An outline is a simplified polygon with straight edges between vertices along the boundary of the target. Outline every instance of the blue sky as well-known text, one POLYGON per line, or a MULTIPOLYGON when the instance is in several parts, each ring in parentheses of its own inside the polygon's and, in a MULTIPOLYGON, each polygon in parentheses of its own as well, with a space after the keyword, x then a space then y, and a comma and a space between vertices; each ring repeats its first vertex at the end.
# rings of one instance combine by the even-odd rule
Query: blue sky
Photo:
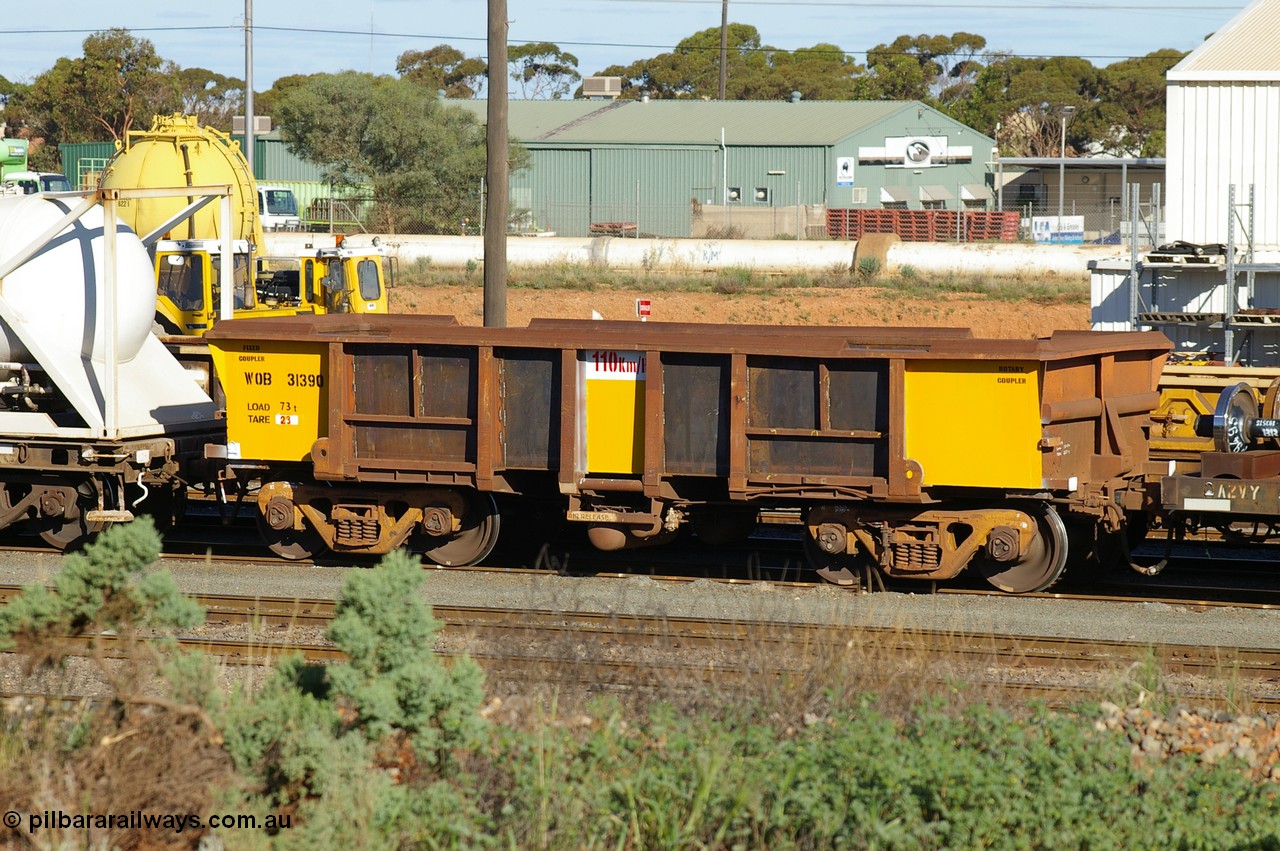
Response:
MULTIPOLYGON (((988 48, 1035 56, 1082 55, 1098 66, 1163 48, 1191 50, 1246 5, 1226 0, 1102 3, 1085 0, 924 0, 913 2, 817 0, 729 0, 729 21, 754 25, 766 44, 788 50, 831 42, 864 62, 866 51, 901 35, 973 33, 986 37, 988 48)), ((352 70, 392 74, 398 54, 446 43, 473 57, 486 55, 487 0, 258 0, 253 5, 254 89, 263 92, 277 77, 292 74, 352 70)), ((7 8, 0 30, 0 74, 14 81, 28 81, 65 56, 79 56, 84 37, 95 31, 120 25, 154 42, 160 55, 184 67, 205 67, 226 75, 245 76, 244 0, 210 0, 197 4, 133 0, 127 4, 68 2, 14 4, 7 8)), ((583 76, 670 50, 679 40, 699 30, 720 26, 721 0, 568 0, 554 4, 507 0, 511 43, 549 41, 577 56, 583 76)))

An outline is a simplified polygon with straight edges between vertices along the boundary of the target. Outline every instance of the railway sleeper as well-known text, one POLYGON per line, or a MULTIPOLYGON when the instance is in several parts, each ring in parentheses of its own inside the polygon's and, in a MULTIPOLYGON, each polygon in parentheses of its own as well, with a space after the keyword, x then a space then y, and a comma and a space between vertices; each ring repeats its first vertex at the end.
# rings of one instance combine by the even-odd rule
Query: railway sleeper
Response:
POLYGON ((290 559, 310 558, 327 549, 337 553, 377 556, 406 545, 438 564, 450 565, 473 564, 488 555, 497 539, 498 514, 492 499, 465 488, 425 487, 391 490, 373 499, 367 489, 336 487, 326 484, 277 481, 266 482, 257 493, 258 527, 268 546, 279 555, 290 559))
POLYGON ((891 577, 933 580, 949 580, 972 565, 994 586, 1011 593, 1024 593, 1046 589, 1061 577, 1066 563, 1067 539, 1063 522, 1048 504, 1030 503, 998 507, 966 507, 946 509, 826 504, 812 506, 806 514, 806 551, 811 565, 824 578, 838 585, 855 585, 857 571, 874 567, 891 577))

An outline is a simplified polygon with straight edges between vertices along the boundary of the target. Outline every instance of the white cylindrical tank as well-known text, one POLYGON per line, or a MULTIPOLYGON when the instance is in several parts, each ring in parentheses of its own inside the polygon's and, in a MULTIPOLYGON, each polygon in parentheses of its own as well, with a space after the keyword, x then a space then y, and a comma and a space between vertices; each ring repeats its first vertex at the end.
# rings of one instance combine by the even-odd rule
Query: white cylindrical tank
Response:
MULTIPOLYGON (((0 281, 0 293, 28 330, 43 339, 81 340, 81 353, 103 361, 108 306, 104 302, 104 238, 102 209, 95 207, 53 239, 33 257, 0 281)), ((152 261, 138 237, 122 222, 117 228, 116 302, 117 358, 126 363, 136 355, 150 332, 155 312, 156 286, 152 261)), ((36 240, 70 210, 73 202, 32 195, 0 197, 0 262, 7 261, 36 240)), ((0 361, 32 362, 32 356, 8 322, 0 319, 0 361)))

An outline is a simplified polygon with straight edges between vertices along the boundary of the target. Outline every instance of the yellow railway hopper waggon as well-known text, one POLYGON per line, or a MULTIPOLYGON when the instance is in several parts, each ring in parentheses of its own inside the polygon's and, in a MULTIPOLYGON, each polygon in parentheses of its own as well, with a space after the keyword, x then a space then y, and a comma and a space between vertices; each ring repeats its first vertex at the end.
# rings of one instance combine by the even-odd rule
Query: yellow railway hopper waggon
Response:
POLYGON ((1148 430, 1169 341, 1158 333, 1061 332, 1040 340, 985 340, 958 329, 816 328, 545 320, 520 328, 468 328, 449 317, 348 316, 223 321, 207 335, 227 404, 222 486, 256 490, 259 528, 274 552, 295 559, 324 551, 377 554, 408 544, 439 564, 475 564, 491 552, 501 525, 541 511, 587 527, 588 540, 605 550, 667 542, 687 526, 709 542, 727 541, 750 532, 762 508, 793 508, 803 512, 807 560, 827 580, 851 585, 857 571, 872 567, 896 577, 944 580, 970 569, 1007 592, 1030 592, 1051 586, 1070 564, 1119 558, 1128 519, 1144 510, 1147 483, 1170 471, 1148 457, 1148 430))

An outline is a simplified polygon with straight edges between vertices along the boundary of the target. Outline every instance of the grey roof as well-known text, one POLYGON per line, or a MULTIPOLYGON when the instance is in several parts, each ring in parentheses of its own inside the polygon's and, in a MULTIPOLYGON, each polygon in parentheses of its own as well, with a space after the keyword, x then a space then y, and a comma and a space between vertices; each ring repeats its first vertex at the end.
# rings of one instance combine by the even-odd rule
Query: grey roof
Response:
POLYGON ((1280 0, 1254 0, 1167 73, 1169 82, 1196 81, 1221 82, 1280 81, 1280 0))
POLYGON ((1096 169, 1119 169, 1123 166, 1138 167, 1165 168, 1167 160, 1162 157, 1155 158, 1145 157, 1134 158, 1114 157, 1001 157, 1002 162, 1007 166, 1026 166, 1030 167, 1051 166, 1056 168, 1060 163, 1069 168, 1096 169))
MULTIPOLYGON (((524 142, 618 144, 719 144, 722 130, 728 145, 825 145, 834 143, 900 112, 920 110, 920 117, 911 116, 911 123, 950 127, 961 126, 951 118, 917 101, 818 101, 794 103, 786 101, 714 101, 654 99, 647 102, 635 100, 595 101, 509 101, 508 121, 511 136, 524 142)), ((451 100, 446 103, 468 109, 484 121, 487 106, 484 100, 451 100)))
MULTIPOLYGON (((557 128, 580 120, 608 104, 603 102, 582 100, 545 101, 509 100, 508 105, 508 122, 510 134, 520 140, 535 139, 557 128)), ((445 105, 462 108, 472 113, 483 123, 487 121, 487 100, 458 100, 444 100, 445 105)))

